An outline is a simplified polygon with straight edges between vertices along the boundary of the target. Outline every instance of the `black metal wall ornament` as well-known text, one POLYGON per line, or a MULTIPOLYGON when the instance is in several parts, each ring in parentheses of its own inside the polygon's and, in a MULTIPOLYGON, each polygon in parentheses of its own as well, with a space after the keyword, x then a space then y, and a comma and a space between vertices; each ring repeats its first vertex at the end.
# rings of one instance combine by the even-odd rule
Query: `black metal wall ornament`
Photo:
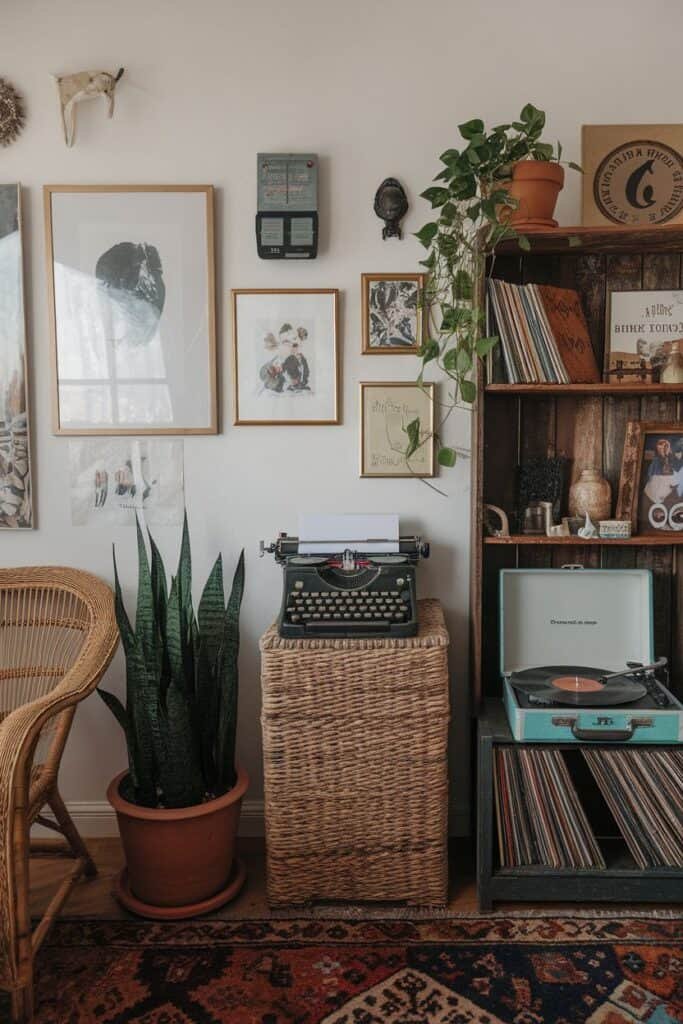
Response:
POLYGON ((25 116, 23 101, 19 94, 10 83, 0 77, 0 146, 7 146, 17 138, 24 126, 25 116))
POLYGON ((382 182, 376 192, 374 202, 374 210, 377 216, 386 223, 381 233, 384 240, 390 237, 402 238, 400 223, 408 210, 409 204, 404 189, 397 179, 390 177, 382 182))

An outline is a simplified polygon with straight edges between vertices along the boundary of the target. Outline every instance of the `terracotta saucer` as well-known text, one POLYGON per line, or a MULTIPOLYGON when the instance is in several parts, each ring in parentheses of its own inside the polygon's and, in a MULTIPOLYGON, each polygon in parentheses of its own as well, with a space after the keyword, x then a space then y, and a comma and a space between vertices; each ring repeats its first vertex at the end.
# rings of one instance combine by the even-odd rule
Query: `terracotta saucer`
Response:
POLYGON ((190 918, 202 915, 217 909, 236 897, 243 887, 247 874, 244 862, 236 857, 227 887, 208 899, 200 902, 183 906, 160 907, 143 902, 132 893, 129 883, 127 868, 123 868, 114 882, 113 895, 126 909, 139 916, 157 920, 177 920, 190 918))

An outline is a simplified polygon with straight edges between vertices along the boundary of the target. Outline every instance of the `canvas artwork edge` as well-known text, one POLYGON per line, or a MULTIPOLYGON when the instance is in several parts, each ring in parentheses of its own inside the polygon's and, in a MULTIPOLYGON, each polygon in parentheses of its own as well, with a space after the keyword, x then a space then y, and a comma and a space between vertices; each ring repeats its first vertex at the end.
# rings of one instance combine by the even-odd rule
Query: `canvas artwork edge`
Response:
MULTIPOLYGON (((15 323, 16 329, 15 345, 18 361, 4 393, 0 393, 0 530, 36 528, 32 481, 31 436, 30 426, 29 373, 25 294, 22 204, 22 191, 19 183, 0 184, 0 234, 2 230, 6 196, 13 205, 7 216, 13 217, 16 228, 8 230, 0 236, 0 247, 3 241, 16 233, 16 250, 13 264, 11 252, 5 266, 6 273, 17 273, 17 284, 14 311, 10 310, 3 319, 5 324, 15 323), (8 426, 8 407, 12 404, 16 409, 8 426), (17 457, 16 448, 21 451, 17 457)), ((9 368, 10 354, 9 350, 10 338, 6 335, 6 364, 9 368)))

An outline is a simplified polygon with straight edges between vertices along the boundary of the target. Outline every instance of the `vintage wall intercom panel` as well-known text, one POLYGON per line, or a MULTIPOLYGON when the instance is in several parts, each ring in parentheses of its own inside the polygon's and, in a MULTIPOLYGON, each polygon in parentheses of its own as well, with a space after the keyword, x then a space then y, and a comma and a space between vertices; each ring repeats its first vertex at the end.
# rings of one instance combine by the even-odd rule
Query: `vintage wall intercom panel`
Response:
POLYGON ((257 158, 257 201, 256 230, 258 255, 265 259, 311 259, 316 257, 318 242, 318 154, 276 154, 260 153, 257 158))

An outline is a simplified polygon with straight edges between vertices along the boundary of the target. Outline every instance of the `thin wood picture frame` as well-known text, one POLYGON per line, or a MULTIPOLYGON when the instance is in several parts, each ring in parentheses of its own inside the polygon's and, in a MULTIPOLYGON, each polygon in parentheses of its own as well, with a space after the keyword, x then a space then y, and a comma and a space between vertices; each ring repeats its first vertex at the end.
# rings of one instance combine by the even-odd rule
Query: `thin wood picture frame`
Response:
POLYGON ((422 273, 365 273, 361 275, 362 355, 418 355, 424 338, 423 300, 426 274, 422 273), (413 316, 412 289, 400 289, 401 284, 415 285, 415 339, 412 344, 400 344, 406 328, 406 320, 411 321, 413 316), (384 343, 373 343, 373 339, 383 337, 384 343), (398 286, 392 290, 388 287, 393 284, 398 286), (373 284, 377 286, 373 293, 373 284))
POLYGON ((367 381, 359 383, 360 444, 360 478, 432 478, 436 473, 434 434, 435 411, 435 383, 425 383, 421 386, 412 381, 367 381), (420 420, 420 433, 423 437, 416 462, 414 457, 406 459, 405 453, 408 443, 407 425, 418 416, 420 420), (374 407, 369 409, 367 404, 373 390, 377 392, 374 407), (404 393, 407 389, 415 394, 411 403, 404 393), (426 411, 426 426, 423 415, 426 411))
MULTIPOLYGON (((109 184, 105 185, 47 185, 43 187, 51 357, 53 434, 69 436, 209 435, 218 433, 217 339, 215 263, 214 187, 210 185, 109 184), (75 300, 79 287, 92 319, 82 341, 98 335, 100 365, 92 379, 77 380, 74 387, 60 371, 60 360, 78 364, 79 353, 65 355, 65 325, 59 312, 75 300), (111 415, 94 422, 65 415, 70 386, 78 407, 77 389, 92 388, 111 415), (62 197, 101 197, 100 207, 73 209, 56 210, 62 197), (71 216, 73 233, 60 252, 60 231, 71 216), (117 221, 112 195, 122 197, 121 219, 117 221), (101 239, 87 217, 97 213, 101 239), (132 378, 125 377, 126 357, 134 370, 132 378), (179 196, 175 221, 172 197, 179 196), (56 263, 60 264, 60 282, 56 280, 56 263), (150 408, 158 418, 151 422, 150 408), (197 204, 188 197, 198 195, 197 204)), ((80 362, 98 361, 85 351, 80 362)))
POLYGON ((244 288, 232 290, 233 424, 240 426, 332 426, 341 424, 340 394, 339 290, 335 288, 244 288))
POLYGON ((630 421, 626 429, 616 513, 616 518, 630 521, 633 534, 656 536, 669 535, 673 537, 680 536, 683 529, 683 426, 682 422, 630 421), (641 488, 647 441, 652 434, 658 437, 653 449, 649 450, 651 470, 658 459, 661 463, 661 473, 651 473, 647 483, 641 488), (643 523, 640 513, 641 497, 645 497, 649 503, 647 523, 643 523), (672 446, 671 438, 675 439, 672 446))

